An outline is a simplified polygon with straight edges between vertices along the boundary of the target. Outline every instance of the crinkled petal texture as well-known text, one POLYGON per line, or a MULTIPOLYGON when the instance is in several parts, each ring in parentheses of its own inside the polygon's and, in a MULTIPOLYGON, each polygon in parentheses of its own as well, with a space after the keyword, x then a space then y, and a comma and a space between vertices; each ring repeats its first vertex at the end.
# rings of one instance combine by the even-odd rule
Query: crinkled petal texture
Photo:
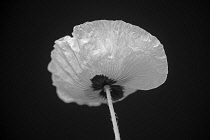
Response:
POLYGON ((166 56, 162 45, 156 38, 145 31, 144 30, 121 21, 93 21, 95 22, 86 24, 82 27, 91 25, 95 32, 97 28, 97 36, 91 37, 85 42, 79 44, 79 39, 71 39, 68 37, 61 38, 55 42, 54 49, 51 54, 52 60, 48 66, 48 69, 52 74, 53 85, 57 87, 57 93, 60 99, 67 103, 74 102, 81 105, 97 106, 103 103, 107 103, 107 101, 101 98, 91 98, 91 95, 98 95, 101 91, 94 91, 91 87, 91 78, 98 74, 105 75, 117 81, 116 85, 124 86, 124 96, 121 100, 138 90, 147 90, 156 88, 165 82, 167 77, 168 69, 166 56), (97 37, 100 32, 103 33, 102 37, 97 37))

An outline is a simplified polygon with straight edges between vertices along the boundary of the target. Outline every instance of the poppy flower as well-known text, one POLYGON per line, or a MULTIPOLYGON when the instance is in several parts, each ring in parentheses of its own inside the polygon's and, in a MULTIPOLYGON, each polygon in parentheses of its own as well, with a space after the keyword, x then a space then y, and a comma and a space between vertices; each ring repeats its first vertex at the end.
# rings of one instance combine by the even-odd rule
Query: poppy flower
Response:
POLYGON ((54 49, 51 54, 52 60, 48 66, 48 69, 52 74, 53 85, 55 85, 57 89, 57 93, 60 99, 67 103, 74 102, 80 105, 97 106, 103 103, 108 103, 108 92, 109 92, 111 103, 114 103, 122 100, 137 90, 149 90, 157 87, 164 83, 167 77, 167 72, 168 70, 166 56, 164 52, 163 45, 153 36, 144 30, 136 26, 120 21, 95 21, 93 22, 83 24, 74 28, 73 37, 67 36, 64 37, 55 41, 54 49))

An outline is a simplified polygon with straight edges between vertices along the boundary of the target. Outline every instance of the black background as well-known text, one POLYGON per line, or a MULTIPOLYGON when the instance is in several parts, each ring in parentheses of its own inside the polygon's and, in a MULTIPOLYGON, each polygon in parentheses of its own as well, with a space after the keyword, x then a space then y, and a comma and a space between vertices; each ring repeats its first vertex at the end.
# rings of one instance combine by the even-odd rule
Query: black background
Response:
POLYGON ((207 18, 207 10, 204 3, 186 2, 168 2, 161 0, 155 3, 147 1, 122 3, 121 1, 111 2, 91 2, 85 3, 81 1, 78 3, 71 1, 67 3, 57 2, 13 2, 4 4, 4 17, 2 21, 4 24, 5 38, 1 47, 1 54, 5 55, 6 59, 2 63, 2 75, 5 85, 1 92, 2 100, 3 113, 1 121, 1 140, 8 140, 18 139, 25 140, 94 140, 113 140, 114 136, 111 123, 109 110, 107 105, 103 105, 96 107, 81 106, 74 103, 66 104, 57 97, 55 87, 52 86, 51 75, 47 70, 47 66, 51 59, 50 54, 53 48, 54 41, 66 35, 70 35, 74 26, 89 21, 104 19, 111 20, 119 19, 132 24, 139 26, 158 38, 164 46, 169 66, 169 73, 167 81, 159 88, 148 91, 139 91, 129 96, 121 102, 114 104, 115 111, 118 115, 118 120, 121 137, 122 140, 179 140, 204 139, 207 123, 205 120, 205 102, 204 91, 201 84, 204 80, 201 74, 203 71, 200 58, 205 47, 205 41, 204 28, 207 18))

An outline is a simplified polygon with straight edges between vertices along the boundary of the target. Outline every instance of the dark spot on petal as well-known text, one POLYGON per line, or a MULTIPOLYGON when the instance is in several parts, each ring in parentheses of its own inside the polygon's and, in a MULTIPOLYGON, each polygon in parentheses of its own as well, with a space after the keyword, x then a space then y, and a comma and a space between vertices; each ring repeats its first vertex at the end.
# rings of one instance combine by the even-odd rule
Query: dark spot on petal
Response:
POLYGON ((117 81, 108 77, 104 75, 95 75, 91 80, 92 84, 91 87, 93 91, 96 91, 101 90, 98 96, 101 98, 106 99, 107 99, 106 93, 104 87, 107 85, 109 85, 110 89, 110 93, 113 101, 116 101, 122 98, 123 98, 124 91, 124 87, 119 85, 113 85, 118 82, 117 81))

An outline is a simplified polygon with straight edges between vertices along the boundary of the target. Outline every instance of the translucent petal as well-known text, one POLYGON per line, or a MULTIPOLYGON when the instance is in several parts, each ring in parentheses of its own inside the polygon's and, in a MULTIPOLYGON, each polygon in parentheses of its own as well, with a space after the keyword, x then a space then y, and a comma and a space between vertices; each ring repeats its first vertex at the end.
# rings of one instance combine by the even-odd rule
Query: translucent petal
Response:
POLYGON ((163 84, 167 77, 168 70, 167 61, 163 46, 157 38, 148 33, 144 30, 136 26, 120 21, 94 21, 94 22, 77 26, 77 30, 83 30, 86 35, 84 39, 74 33, 75 37, 66 36, 63 38, 56 41, 55 50, 53 50, 51 55, 53 62, 49 64, 49 71, 58 77, 57 78, 53 78, 54 84, 57 88, 57 92, 60 98, 66 102, 75 102, 79 104, 93 105, 99 105, 102 103, 108 103, 104 100, 99 98, 95 98, 99 92, 91 90, 91 83, 90 79, 96 75, 105 75, 117 81, 117 85, 125 86, 124 97, 123 99, 137 90, 147 90, 156 88, 163 84))

